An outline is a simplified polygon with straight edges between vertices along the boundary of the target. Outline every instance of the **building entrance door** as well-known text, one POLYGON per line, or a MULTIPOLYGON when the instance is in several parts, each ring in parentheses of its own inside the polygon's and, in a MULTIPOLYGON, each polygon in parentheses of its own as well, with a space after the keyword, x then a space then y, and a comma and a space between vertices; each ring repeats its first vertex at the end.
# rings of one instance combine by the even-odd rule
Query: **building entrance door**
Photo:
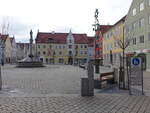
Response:
POLYGON ((73 59, 74 58, 70 57, 68 59, 68 64, 72 65, 73 63, 73 59))

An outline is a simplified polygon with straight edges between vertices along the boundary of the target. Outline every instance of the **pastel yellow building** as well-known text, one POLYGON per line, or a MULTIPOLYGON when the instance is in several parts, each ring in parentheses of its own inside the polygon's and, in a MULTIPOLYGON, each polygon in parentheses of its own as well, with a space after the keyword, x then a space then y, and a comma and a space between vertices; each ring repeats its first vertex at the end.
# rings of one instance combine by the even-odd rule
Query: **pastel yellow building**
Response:
POLYGON ((67 64, 80 63, 85 62, 87 61, 88 51, 88 39, 86 34, 72 34, 71 30, 69 33, 59 33, 51 32, 53 33, 38 32, 36 39, 36 45, 38 56, 39 56, 41 61, 45 63, 52 64, 67 64))
POLYGON ((121 56, 123 49, 122 51, 122 46, 124 34, 124 24, 126 16, 124 17, 115 24, 106 32, 105 32, 103 36, 104 36, 103 43, 103 51, 104 65, 112 64, 118 66, 119 66, 120 60, 120 54, 121 56))

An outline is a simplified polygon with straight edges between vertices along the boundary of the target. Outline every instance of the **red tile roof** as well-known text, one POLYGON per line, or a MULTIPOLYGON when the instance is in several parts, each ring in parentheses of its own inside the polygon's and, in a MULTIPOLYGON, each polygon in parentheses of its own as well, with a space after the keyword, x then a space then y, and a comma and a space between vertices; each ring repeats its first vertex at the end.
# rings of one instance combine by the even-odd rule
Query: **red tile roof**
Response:
POLYGON ((93 37, 88 37, 88 46, 90 47, 94 47, 94 42, 95 38, 93 37))
POLYGON ((102 34, 103 34, 108 31, 112 26, 113 28, 113 25, 100 25, 100 30, 102 34))
POLYGON ((1 40, 6 41, 6 40, 8 36, 9 35, 4 35, 0 34, 0 39, 3 39, 1 40))
MULTIPOLYGON (((68 37, 69 33, 52 33, 38 32, 36 39, 36 43, 49 43, 50 40, 54 42, 52 43, 65 44, 67 43, 67 35, 68 37)), ((88 39, 86 34, 72 34, 75 39, 75 43, 78 44, 87 44, 88 43, 88 39)))

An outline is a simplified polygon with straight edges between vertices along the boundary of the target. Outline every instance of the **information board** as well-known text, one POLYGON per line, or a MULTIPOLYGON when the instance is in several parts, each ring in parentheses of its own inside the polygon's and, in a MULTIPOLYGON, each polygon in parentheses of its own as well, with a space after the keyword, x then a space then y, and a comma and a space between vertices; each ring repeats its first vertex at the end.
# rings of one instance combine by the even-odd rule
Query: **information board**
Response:
POLYGON ((132 57, 130 63, 131 63, 130 66, 129 81, 129 93, 132 95, 143 95, 144 94, 143 89, 143 74, 142 65, 142 61, 140 57, 132 57))

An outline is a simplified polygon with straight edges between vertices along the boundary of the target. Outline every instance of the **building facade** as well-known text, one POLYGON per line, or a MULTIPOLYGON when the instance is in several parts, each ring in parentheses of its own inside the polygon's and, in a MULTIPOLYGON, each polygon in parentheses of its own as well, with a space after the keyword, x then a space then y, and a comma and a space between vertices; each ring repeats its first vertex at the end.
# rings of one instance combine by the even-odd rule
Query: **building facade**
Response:
POLYGON ((112 27, 111 25, 100 25, 97 31, 96 32, 96 36, 99 36, 96 38, 95 36, 95 40, 96 39, 94 43, 95 47, 95 51, 94 49, 95 53, 95 58, 98 59, 99 59, 100 63, 100 65, 103 65, 103 37, 105 36, 103 36, 106 31, 112 27))
POLYGON ((121 55, 123 50, 122 49, 121 45, 118 43, 122 43, 123 42, 124 32, 124 24, 126 16, 125 16, 116 23, 109 29, 103 34, 104 39, 103 40, 103 51, 104 65, 106 65, 110 64, 114 65, 118 67, 120 64, 120 55, 121 55))
POLYGON ((20 43, 16 43, 16 47, 17 53, 16 51, 17 56, 16 54, 16 60, 19 61, 17 60, 22 60, 23 59, 29 55, 29 43, 22 43, 18 42, 20 43))
POLYGON ((15 37, 10 37, 11 45, 12 49, 11 54, 11 63, 15 63, 17 61, 16 57, 17 59, 17 51, 16 44, 15 37))
POLYGON ((126 54, 129 56, 137 55, 141 57, 142 57, 143 62, 143 66, 145 70, 150 70, 150 0, 133 0, 132 4, 131 5, 128 13, 127 16, 125 24, 126 32, 126 38, 130 38, 131 40, 129 47, 126 50, 126 54))
MULTIPOLYGON (((9 35, 6 35, 0 34, 0 39, 3 43, 3 47, 0 49, 2 50, 1 53, 1 62, 6 63, 12 63, 12 50, 13 50, 11 42, 11 37, 10 39, 9 35)), ((2 46, 2 45, 1 44, 1 46, 2 46)))
POLYGON ((48 64, 75 64, 84 63, 87 61, 88 51, 88 39, 86 34, 74 34, 70 31, 69 33, 60 33, 50 32, 52 33, 38 32, 37 35, 36 40, 36 44, 38 56, 39 56, 41 61, 48 64))

